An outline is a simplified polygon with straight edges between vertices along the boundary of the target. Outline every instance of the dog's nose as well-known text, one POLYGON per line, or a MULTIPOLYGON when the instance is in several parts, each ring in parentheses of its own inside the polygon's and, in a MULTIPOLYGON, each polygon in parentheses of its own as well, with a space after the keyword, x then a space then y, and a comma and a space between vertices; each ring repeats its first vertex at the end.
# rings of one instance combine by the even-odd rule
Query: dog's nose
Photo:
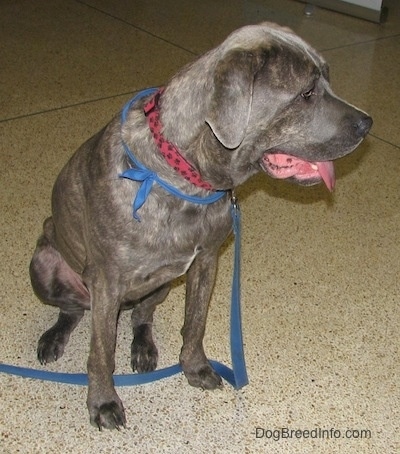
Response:
POLYGON ((361 138, 366 136, 371 128, 373 123, 373 122, 372 118, 366 115, 364 115, 357 120, 353 125, 354 128, 356 132, 357 136, 361 138))

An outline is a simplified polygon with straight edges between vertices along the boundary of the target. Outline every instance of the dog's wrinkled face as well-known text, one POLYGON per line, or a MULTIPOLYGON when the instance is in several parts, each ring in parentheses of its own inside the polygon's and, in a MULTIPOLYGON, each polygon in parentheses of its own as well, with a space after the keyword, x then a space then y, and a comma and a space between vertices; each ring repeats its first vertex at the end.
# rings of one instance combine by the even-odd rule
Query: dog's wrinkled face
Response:
POLYGON ((217 68, 211 114, 206 119, 217 139, 226 147, 232 149, 237 158, 251 146, 251 164, 261 169, 274 178, 293 180, 304 185, 312 185, 324 181, 330 191, 335 186, 335 174, 332 160, 342 157, 354 150, 368 132, 373 120, 366 114, 337 97, 330 88, 328 66, 319 54, 298 37, 289 31, 279 28, 263 29, 264 35, 257 37, 258 43, 249 45, 249 49, 235 49, 229 51, 217 68))
MULTIPOLYGON (((269 143, 267 148, 260 161, 261 167, 271 176, 277 178, 294 178, 298 183, 309 184, 318 183, 322 178, 329 190, 333 190, 335 183, 335 175, 332 161, 349 153, 361 142, 371 125, 369 117, 336 97, 329 86, 327 65, 321 61, 319 66, 313 65, 314 61, 310 60, 305 60, 300 70, 304 73, 303 84, 294 84, 291 91, 292 97, 282 110, 273 120, 273 124, 268 126, 268 132, 274 136, 274 144, 269 143)), ((292 54, 290 61, 300 65, 302 59, 292 54), (296 57, 300 60, 296 63, 296 57)), ((293 66, 286 69, 293 72, 293 66)))

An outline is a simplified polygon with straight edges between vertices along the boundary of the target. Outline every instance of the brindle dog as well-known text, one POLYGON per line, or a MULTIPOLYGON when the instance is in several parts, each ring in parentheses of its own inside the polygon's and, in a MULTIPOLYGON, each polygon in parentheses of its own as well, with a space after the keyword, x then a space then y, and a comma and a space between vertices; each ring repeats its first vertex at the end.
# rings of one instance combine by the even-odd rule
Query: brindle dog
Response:
POLYGON ((369 131, 373 121, 368 115, 337 97, 330 88, 328 66, 316 51, 288 29, 267 22, 236 30, 220 45, 186 66, 169 81, 159 98, 159 112, 163 138, 173 144, 211 188, 204 189, 189 182, 168 163, 158 148, 143 110, 150 98, 145 96, 129 108, 123 123, 119 114, 102 130, 81 146, 62 170, 55 183, 52 198, 52 216, 45 221, 43 235, 39 238, 30 268, 32 287, 43 302, 60 308, 58 322, 39 339, 38 358, 42 364, 56 360, 62 355, 71 333, 81 319, 85 310, 91 309, 91 344, 88 362, 89 387, 87 403, 92 424, 100 428, 118 428, 126 423, 123 405, 113 386, 114 357, 118 313, 125 308, 132 308, 133 341, 132 346, 132 366, 138 373, 156 369, 158 353, 152 337, 153 312, 168 294, 171 280, 187 273, 185 317, 180 362, 190 385, 209 389, 221 387, 221 380, 209 363, 203 348, 207 311, 215 279, 219 248, 232 230, 230 191, 260 170, 275 178, 287 178, 304 185, 312 185, 323 181, 331 191, 336 183, 332 160, 346 155, 356 148, 369 131), (141 183, 118 176, 134 166, 126 151, 123 142, 146 167, 183 193, 200 197, 212 194, 212 189, 227 191, 218 201, 207 205, 192 203, 173 196, 155 182, 139 213, 140 222, 132 217, 132 202, 141 183))

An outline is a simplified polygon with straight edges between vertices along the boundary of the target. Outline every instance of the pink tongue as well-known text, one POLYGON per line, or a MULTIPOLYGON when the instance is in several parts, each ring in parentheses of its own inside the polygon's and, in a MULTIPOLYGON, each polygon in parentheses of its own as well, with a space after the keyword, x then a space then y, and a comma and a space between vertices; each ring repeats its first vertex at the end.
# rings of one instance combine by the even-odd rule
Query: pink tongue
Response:
POLYGON ((335 176, 335 172, 333 162, 329 161, 326 161, 322 162, 316 162, 314 163, 318 166, 318 170, 320 175, 330 192, 334 189, 336 180, 335 176))

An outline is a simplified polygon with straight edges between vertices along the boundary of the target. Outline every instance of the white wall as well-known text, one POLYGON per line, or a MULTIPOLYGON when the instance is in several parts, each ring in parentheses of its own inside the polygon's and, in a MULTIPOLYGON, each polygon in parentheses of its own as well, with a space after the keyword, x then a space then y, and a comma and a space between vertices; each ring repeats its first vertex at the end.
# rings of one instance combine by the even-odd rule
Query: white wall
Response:
POLYGON ((347 3, 351 3, 360 6, 368 7, 368 8, 376 10, 381 10, 382 0, 343 0, 346 1, 347 3))

